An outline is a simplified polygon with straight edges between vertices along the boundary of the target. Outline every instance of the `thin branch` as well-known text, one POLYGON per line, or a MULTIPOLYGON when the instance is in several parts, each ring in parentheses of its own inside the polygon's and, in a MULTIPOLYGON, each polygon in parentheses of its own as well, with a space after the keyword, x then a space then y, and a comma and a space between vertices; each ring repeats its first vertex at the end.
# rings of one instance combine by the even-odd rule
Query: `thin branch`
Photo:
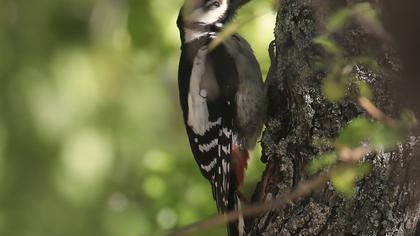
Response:
POLYGON ((214 49, 219 45, 223 43, 224 41, 237 32, 239 28, 253 21, 257 18, 261 17, 271 12, 272 11, 262 11, 257 13, 256 13, 251 16, 240 21, 238 20, 230 22, 221 32, 217 34, 216 38, 213 39, 210 43, 208 47, 209 52, 210 51, 214 49))
POLYGON ((370 115, 375 119, 379 120, 379 121, 383 122, 391 127, 395 127, 396 125, 396 121, 391 118, 387 116, 378 108, 368 99, 364 97, 359 97, 358 100, 359 105, 370 115))
POLYGON ((239 218, 239 215, 243 215, 245 217, 253 216, 264 213, 273 209, 282 207, 289 203, 294 201, 302 197, 309 195, 313 191, 319 188, 323 185, 328 181, 329 177, 328 175, 318 175, 318 176, 308 181, 302 182, 297 186, 295 190, 284 195, 276 200, 265 202, 258 203, 244 207, 241 211, 232 211, 221 215, 217 215, 209 219, 198 222, 181 228, 167 235, 170 236, 182 236, 187 235, 200 230, 208 229, 235 221, 239 218))
MULTIPOLYGON (((264 213, 273 209, 282 207, 291 202, 295 201, 300 198, 308 195, 313 191, 319 188, 327 182, 330 178, 329 172, 319 175, 310 180, 302 182, 297 186, 295 190, 288 193, 276 200, 265 202, 256 203, 245 207, 239 211, 232 211, 221 215, 217 215, 213 217, 181 228, 171 233, 167 234, 169 236, 184 236, 201 230, 208 229, 235 221, 242 215, 245 217, 253 216, 264 213)), ((339 159, 352 165, 346 167, 349 168, 362 159, 366 155, 372 151, 371 145, 362 145, 353 149, 347 148, 342 148, 339 153, 339 159)), ((360 106, 374 118, 391 126, 395 126, 395 120, 388 117, 368 99, 361 96, 358 100, 360 106)), ((331 171, 341 166, 339 165, 329 171, 331 171)))
POLYGON ((368 145, 361 145, 361 146, 351 149, 347 147, 342 148, 339 153, 339 159, 343 161, 348 162, 355 163, 361 160, 365 155, 369 154, 372 150, 372 148, 368 145))

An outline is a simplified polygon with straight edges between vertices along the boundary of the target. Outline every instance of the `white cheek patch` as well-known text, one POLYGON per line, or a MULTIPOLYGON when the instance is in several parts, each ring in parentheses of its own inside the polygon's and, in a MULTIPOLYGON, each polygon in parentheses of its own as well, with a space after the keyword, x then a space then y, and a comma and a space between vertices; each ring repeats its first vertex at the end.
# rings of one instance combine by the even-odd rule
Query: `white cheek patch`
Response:
POLYGON ((188 18, 189 21, 194 22, 207 24, 211 24, 214 23, 220 19, 226 12, 228 8, 227 0, 222 0, 220 6, 207 11, 205 11, 201 8, 194 10, 188 18))

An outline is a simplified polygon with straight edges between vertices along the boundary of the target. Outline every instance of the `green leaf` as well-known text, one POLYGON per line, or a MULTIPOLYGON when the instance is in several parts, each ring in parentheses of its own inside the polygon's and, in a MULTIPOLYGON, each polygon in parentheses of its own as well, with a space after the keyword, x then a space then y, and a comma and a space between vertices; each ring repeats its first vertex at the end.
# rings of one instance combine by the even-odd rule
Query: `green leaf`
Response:
POLYGON ((395 127, 390 127, 384 124, 378 124, 378 126, 374 133, 372 135, 371 143, 374 148, 380 151, 380 150, 389 151, 395 149, 399 143, 401 143, 404 139, 405 138, 404 129, 403 125, 399 124, 395 127))
POLYGON ((401 121, 408 127, 413 127, 418 125, 418 121, 414 113, 410 110, 403 110, 401 114, 401 121))
POLYGON ((358 87, 360 96, 365 97, 369 99, 371 99, 373 95, 372 91, 367 83, 363 81, 359 80, 355 82, 358 87))
POLYGON ((315 173, 322 168, 328 166, 332 165, 336 163, 338 159, 337 153, 336 152, 332 152, 330 153, 326 153, 311 161, 308 167, 308 171, 310 174, 314 174, 315 173))
POLYGON ((338 45, 332 40, 327 37, 323 36, 318 36, 313 39, 313 42, 322 46, 326 52, 337 56, 341 56, 341 53, 342 51, 338 45))
POLYGON ((331 66, 329 62, 329 61, 322 57, 318 56, 314 56, 310 59, 313 61, 313 68, 317 71, 327 71, 330 66, 331 66))
POLYGON ((326 78, 323 82, 322 91, 323 93, 329 101, 333 102, 337 102, 341 100, 345 97, 346 83, 345 81, 339 80, 336 79, 331 76, 328 76, 331 78, 326 78))
POLYGON ((353 195, 354 191, 355 184, 358 178, 359 178, 367 174, 370 168, 370 167, 367 163, 363 163, 351 168, 341 168, 337 170, 334 171, 331 176, 331 181, 336 190, 340 193, 347 197, 351 197, 353 195))
MULTIPOLYGON (((352 148, 359 146, 361 142, 365 141, 369 141, 373 148, 378 151, 388 151, 392 150, 396 148, 398 144, 402 143, 410 130, 407 122, 401 121, 397 121, 395 126, 392 127, 379 121, 373 122, 364 117, 358 117, 350 122, 348 126, 343 129, 340 134, 335 143, 339 146, 344 146, 352 148)), ((413 119, 411 118, 401 118, 404 119, 413 119)))
POLYGON ((357 176, 355 171, 353 170, 355 169, 345 169, 341 171, 336 171, 332 174, 331 179, 333 185, 338 192, 346 196, 347 197, 351 197, 353 193, 355 181, 357 176))
POLYGON ((378 124, 370 121, 365 117, 359 117, 354 119, 341 131, 341 132, 339 136, 336 141, 338 145, 342 146, 346 146, 351 148, 359 146, 362 141, 368 140, 376 129, 378 124))
POLYGON ((370 3, 364 2, 365 3, 360 3, 355 5, 353 8, 354 14, 358 16, 360 20, 369 24, 373 26, 378 28, 383 26, 378 16, 378 14, 376 10, 374 9, 370 3))
POLYGON ((368 56, 363 56, 359 57, 355 57, 355 58, 351 60, 352 64, 358 65, 357 64, 366 66, 368 69, 372 70, 372 72, 376 73, 380 73, 382 70, 381 66, 378 63, 376 59, 368 56))
POLYGON ((351 12, 348 8, 345 8, 338 11, 329 18, 327 24, 327 28, 330 32, 334 32, 346 26, 350 22, 351 12))

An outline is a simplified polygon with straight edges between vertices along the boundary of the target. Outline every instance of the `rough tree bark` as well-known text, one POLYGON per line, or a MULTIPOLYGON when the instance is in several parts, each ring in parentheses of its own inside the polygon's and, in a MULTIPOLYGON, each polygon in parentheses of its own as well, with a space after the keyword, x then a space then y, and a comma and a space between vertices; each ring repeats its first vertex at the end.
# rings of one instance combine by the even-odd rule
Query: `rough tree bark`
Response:
MULTIPOLYGON (((312 39, 323 29, 318 21, 337 9, 353 2, 349 0, 320 1, 323 7, 315 11, 315 1, 307 0, 282 0, 279 7, 275 32, 275 52, 268 80, 269 117, 262 140, 263 152, 263 160, 267 162, 267 167, 253 197, 253 201, 265 201, 280 197, 285 192, 295 187, 299 182, 308 178, 304 166, 312 159, 329 149, 315 144, 322 138, 334 138, 343 127, 353 118, 363 113, 352 96, 340 103, 334 104, 326 101, 321 92, 321 83, 326 74, 315 69, 315 58, 322 55, 322 50, 312 43, 312 39)), ((359 182, 353 199, 342 198, 328 183, 321 189, 285 207, 271 211, 253 218, 247 224, 248 235, 420 235, 419 178, 419 160, 416 156, 419 140, 414 136, 405 144, 400 146, 397 151, 370 156, 365 159, 372 163, 373 168, 368 175, 359 182)), ((398 70, 398 65, 391 50, 373 35, 369 34, 355 24, 340 34, 335 35, 335 39, 345 48, 347 56, 365 55, 366 52, 375 52, 379 63, 390 70, 398 70)), ((393 100, 392 89, 395 80, 388 74, 374 74, 361 66, 354 70, 358 79, 366 81, 374 90, 374 103, 386 113, 392 116, 398 115, 399 106, 393 100)))

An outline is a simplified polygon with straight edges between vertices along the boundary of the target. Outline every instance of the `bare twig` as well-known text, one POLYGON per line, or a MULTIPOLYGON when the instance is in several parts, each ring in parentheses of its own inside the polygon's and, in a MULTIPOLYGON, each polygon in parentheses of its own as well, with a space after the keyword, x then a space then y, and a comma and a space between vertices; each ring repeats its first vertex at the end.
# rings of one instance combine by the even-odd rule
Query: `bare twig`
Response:
POLYGON ((368 145, 361 145, 361 146, 351 149, 347 147, 342 148, 339 153, 339 159, 346 162, 350 162, 355 163, 362 159, 363 157, 371 152, 371 147, 368 145))
MULTIPOLYGON (((217 215, 213 217, 178 229, 171 233, 167 234, 169 236, 184 236, 196 232, 200 230, 209 229, 220 225, 227 224, 236 220, 242 215, 245 217, 254 216, 269 211, 273 209, 282 207, 291 202, 295 201, 300 198, 308 195, 313 191, 319 188, 329 180, 330 178, 329 172, 318 175, 318 176, 310 180, 300 183, 294 191, 287 193, 278 199, 272 201, 256 203, 245 207, 240 211, 232 211, 221 215, 217 215)), ((349 164, 344 168, 350 168, 359 161, 366 155, 370 153, 372 149, 370 145, 362 145, 353 149, 347 148, 342 148, 339 152, 339 159, 349 164)), ((374 118, 391 126, 395 126, 395 120, 388 117, 368 99, 360 96, 359 101, 359 105, 374 118)), ((332 171, 336 168, 342 167, 341 164, 330 170, 332 171)))
POLYGON ((396 121, 391 118, 387 116, 378 108, 368 99, 364 97, 359 97, 358 100, 359 105, 370 115, 375 119, 379 120, 379 121, 383 122, 391 127, 395 127, 396 125, 396 121))
POLYGON ((318 176, 310 180, 301 183, 297 186, 295 190, 288 193, 284 195, 278 199, 271 201, 258 203, 244 207, 241 211, 233 211, 220 215, 215 216, 209 219, 205 220, 186 226, 175 231, 167 235, 170 236, 182 236, 190 234, 199 230, 207 229, 212 228, 216 226, 226 224, 234 221, 238 219, 239 215, 243 215, 245 217, 253 216, 269 211, 273 209, 282 207, 291 202, 308 195, 313 191, 319 188, 328 181, 329 177, 328 175, 318 175, 318 176))
POLYGON ((264 11, 255 14, 241 21, 234 21, 229 23, 210 43, 208 47, 209 52, 210 51, 214 49, 221 44, 228 38, 233 35, 237 32, 239 28, 251 22, 257 18, 261 17, 271 12, 269 11, 264 11))

